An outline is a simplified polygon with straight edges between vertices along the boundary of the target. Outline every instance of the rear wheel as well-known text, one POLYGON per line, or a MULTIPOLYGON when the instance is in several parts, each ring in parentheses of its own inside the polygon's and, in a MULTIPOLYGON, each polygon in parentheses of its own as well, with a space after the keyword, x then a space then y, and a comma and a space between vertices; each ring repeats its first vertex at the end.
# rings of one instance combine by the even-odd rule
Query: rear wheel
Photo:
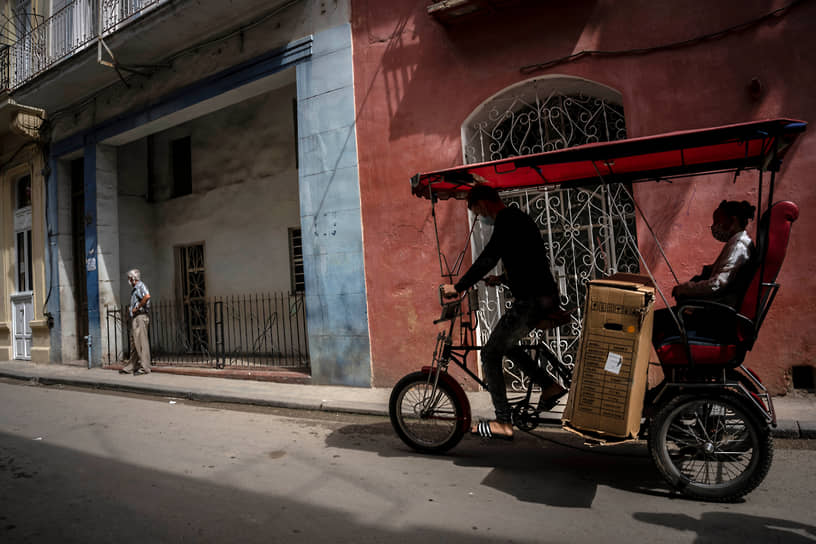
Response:
POLYGON ((649 450, 655 465, 669 483, 684 494, 694 498, 718 501, 733 501, 755 489, 768 473, 773 455, 773 447, 769 428, 742 399, 730 394, 710 394, 706 395, 677 397, 665 405, 652 420, 649 432, 649 450))
POLYGON ((466 406, 461 402, 452 387, 442 379, 434 386, 431 375, 423 372, 414 372, 401 379, 393 388, 389 403, 389 413, 392 424, 396 432, 405 443, 418 451, 426 453, 441 453, 455 446, 462 438, 465 432, 466 406))

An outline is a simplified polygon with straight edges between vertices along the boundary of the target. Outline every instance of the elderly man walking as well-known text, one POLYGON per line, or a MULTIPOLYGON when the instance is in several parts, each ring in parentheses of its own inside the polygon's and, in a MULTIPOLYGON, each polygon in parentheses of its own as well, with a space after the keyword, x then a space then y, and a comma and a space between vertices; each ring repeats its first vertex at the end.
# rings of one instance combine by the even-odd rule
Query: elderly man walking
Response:
POLYGON ((129 310, 129 314, 131 321, 131 348, 128 364, 119 372, 125 374, 143 375, 151 373, 151 359, 148 335, 150 295, 146 286, 141 280, 141 275, 139 269, 133 269, 126 274, 132 289, 129 310))

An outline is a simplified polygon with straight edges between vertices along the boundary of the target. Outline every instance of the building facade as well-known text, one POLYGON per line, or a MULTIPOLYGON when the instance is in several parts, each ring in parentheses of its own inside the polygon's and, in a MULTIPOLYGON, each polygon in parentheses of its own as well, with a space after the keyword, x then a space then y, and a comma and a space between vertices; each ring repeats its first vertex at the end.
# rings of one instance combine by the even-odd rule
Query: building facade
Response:
POLYGON ((8 319, 10 301, 20 293, 33 292, 33 345, 45 345, 40 361, 88 361, 92 365, 110 364, 123 357, 126 322, 120 308, 130 298, 125 273, 139 267, 153 299, 151 342, 157 353, 183 363, 195 355, 197 362, 242 368, 265 368, 264 363, 309 370, 315 382, 368 386, 371 377, 363 265, 348 2, 294 1, 195 2, 71 0, 59 2, 5 2, 10 96, 44 113, 47 120, 45 166, 32 159, 32 220, 43 229, 32 229, 34 287, 22 292, 12 284, 13 257, 12 188, 24 170, 4 169, 3 232, 6 277, 0 306, 8 319), (43 328, 40 308, 54 324, 43 328), (36 333, 48 331, 48 342, 36 333))
MULTIPOLYGON (((408 179, 417 172, 583 144, 774 117, 813 119, 814 51, 807 24, 816 14, 813 3, 757 0, 711 4, 608 2, 543 3, 526 0, 395 1, 351 0, 245 0, 241 2, 142 0, 10 0, 0 3, 5 16, 0 57, 5 93, 0 112, 0 356, 51 362, 113 363, 125 355, 126 335, 121 307, 130 296, 124 273, 139 267, 156 303, 150 340, 162 362, 245 368, 279 366, 309 371, 315 383, 385 387, 429 361, 436 340, 437 286, 441 281, 433 224, 439 224, 445 254, 478 253, 487 233, 466 244, 470 224, 462 203, 442 202, 432 217, 428 203, 410 196, 408 179)), ((580 305, 585 280, 615 272, 640 270, 637 249, 668 293, 674 280, 634 210, 636 201, 660 239, 679 278, 688 278, 716 256, 718 244, 706 234, 712 211, 722 198, 754 200, 754 183, 712 177, 685 183, 513 193, 504 196, 536 217, 552 252, 553 271, 568 302, 580 305)), ((795 200, 804 212, 796 224, 777 299, 748 362, 777 394, 796 386, 795 375, 812 375, 813 261, 807 247, 814 193, 808 182, 816 139, 806 132, 784 164, 776 198, 795 200)), ((502 291, 481 291, 483 336, 506 303, 502 291)), ((569 361, 580 331, 579 322, 546 338, 569 361)))
POLYGON ((45 362, 49 360, 50 346, 50 316, 45 308, 50 293, 45 272, 45 205, 46 199, 45 188, 44 151, 46 144, 41 135, 44 111, 19 105, 4 92, 0 100, 0 155, 2 162, 0 175, 0 290, 4 295, 0 300, 0 356, 4 359, 18 359, 45 362))
MULTIPOLYGON (((816 5, 806 2, 593 2, 547 3, 526 1, 388 2, 352 0, 358 143, 374 385, 387 385, 429 361, 437 334, 432 322, 438 312, 436 285, 441 281, 429 203, 411 196, 408 180, 414 173, 590 142, 640 136, 775 117, 813 120, 816 107, 810 97, 816 59, 807 24, 816 17, 816 5)), ((776 394, 789 390, 797 370, 813 373, 814 262, 807 241, 816 224, 807 215, 816 195, 810 183, 816 137, 808 131, 785 162, 775 198, 794 200, 803 212, 797 222, 779 282, 783 285, 748 362, 776 394)), ((653 226, 679 279, 689 278, 715 259, 720 247, 708 233, 712 212, 722 199, 757 200, 755 180, 708 177, 688 183, 642 184, 632 187, 634 198, 653 226)), ((557 217, 551 230, 541 221, 542 234, 554 238, 568 231, 573 248, 552 249, 554 272, 571 303, 579 301, 574 285, 617 270, 637 270, 637 259, 618 239, 609 212, 594 203, 615 199, 593 189, 579 193, 515 194, 505 196, 540 218, 546 211, 557 217), (606 237, 581 238, 594 226, 608 225, 606 237)), ((462 202, 442 202, 435 208, 443 245, 451 263, 467 237, 469 224, 462 202)), ((639 248, 662 288, 669 294, 674 281, 641 221, 633 219, 639 248)), ((556 349, 568 349, 575 335, 552 337, 556 349)), ((482 304, 502 304, 483 295, 482 304)), ((482 306, 488 319, 492 308, 482 306)))

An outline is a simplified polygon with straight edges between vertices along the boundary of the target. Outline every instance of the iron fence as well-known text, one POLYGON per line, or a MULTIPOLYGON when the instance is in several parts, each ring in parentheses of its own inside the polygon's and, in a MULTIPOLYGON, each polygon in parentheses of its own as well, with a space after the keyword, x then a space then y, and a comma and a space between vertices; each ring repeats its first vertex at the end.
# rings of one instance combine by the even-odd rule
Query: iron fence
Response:
MULTIPOLYGON (((270 293, 224 297, 212 297, 188 302, 151 300, 149 335, 152 362, 159 365, 228 368, 283 368, 309 371, 309 360, 305 313, 305 296, 301 293, 270 293)), ((107 308, 106 317, 108 362, 121 361, 129 356, 131 344, 127 306, 107 308)))

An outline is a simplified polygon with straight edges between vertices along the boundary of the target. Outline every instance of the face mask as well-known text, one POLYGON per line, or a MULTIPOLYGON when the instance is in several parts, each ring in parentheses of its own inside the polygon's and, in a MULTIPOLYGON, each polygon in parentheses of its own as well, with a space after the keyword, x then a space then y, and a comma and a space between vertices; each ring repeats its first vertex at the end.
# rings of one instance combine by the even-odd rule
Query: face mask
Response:
POLYGON ((494 225, 494 218, 493 218, 489 216, 480 215, 479 218, 480 221, 483 225, 492 226, 494 225))
POLYGON ((727 242, 730 237, 728 232, 719 225, 717 224, 711 226, 712 236, 717 240, 721 242, 727 242))

